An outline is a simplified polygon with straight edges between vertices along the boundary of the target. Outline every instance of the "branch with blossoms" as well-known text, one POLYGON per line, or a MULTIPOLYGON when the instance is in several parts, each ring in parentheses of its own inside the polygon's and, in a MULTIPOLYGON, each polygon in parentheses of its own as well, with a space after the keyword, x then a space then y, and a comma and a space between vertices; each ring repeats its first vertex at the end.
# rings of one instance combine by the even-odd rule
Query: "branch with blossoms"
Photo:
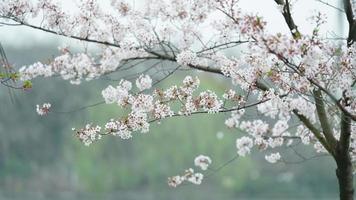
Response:
MULTIPOLYGON (((256 87, 265 90, 269 88, 260 83, 262 78, 266 72, 268 81, 275 84, 275 87, 285 87, 276 76, 280 71, 279 67, 284 66, 277 62, 280 60, 285 66, 291 66, 288 58, 299 54, 306 55, 311 45, 320 43, 320 41, 310 40, 309 38, 300 36, 293 21, 290 10, 290 6, 288 1, 278 1, 277 4, 281 6, 282 13, 294 37, 291 40, 287 37, 283 35, 274 36, 266 35, 264 29, 266 24, 262 19, 257 16, 250 15, 242 16, 236 6, 236 2, 231 3, 220 2, 215 8, 232 20, 233 24, 226 20, 221 24, 235 32, 238 28, 241 35, 246 35, 247 40, 253 40, 248 44, 259 53, 276 56, 278 60, 272 61, 276 63, 276 69, 253 69, 254 65, 264 64, 259 58, 254 55, 247 55, 254 59, 248 58, 246 63, 241 63, 234 59, 227 58, 219 54, 219 51, 215 51, 218 47, 232 43, 231 41, 200 50, 197 54, 188 50, 182 51, 175 57, 176 51, 172 50, 172 55, 158 53, 150 48, 151 45, 163 46, 164 42, 157 38, 166 38, 163 36, 157 37, 157 33, 151 38, 146 35, 141 39, 149 39, 146 41, 141 40, 135 36, 140 42, 141 46, 136 44, 125 44, 125 46, 116 43, 106 42, 105 40, 91 39, 96 34, 86 35, 86 37, 73 35, 68 26, 63 23, 67 17, 65 13, 56 5, 44 2, 38 5, 37 10, 25 4, 9 10, 3 17, 14 21, 22 25, 59 35, 94 43, 117 48, 117 49, 106 48, 102 56, 100 65, 93 63, 94 58, 84 54, 73 55, 66 49, 64 49, 63 55, 56 58, 50 66, 45 66, 39 63, 20 70, 23 80, 32 79, 38 76, 51 76, 55 74, 60 74, 65 79, 69 79, 73 83, 79 83, 82 78, 89 80, 105 74, 112 71, 116 70, 119 62, 138 59, 147 60, 154 59, 171 61, 191 68, 224 75, 231 77, 233 81, 240 85, 245 89, 256 87), (51 24, 48 20, 46 27, 31 25, 25 21, 26 8, 31 13, 37 14, 42 10, 47 10, 53 20, 56 24, 51 24), (215 62, 219 66, 224 66, 220 69, 202 65, 204 62, 198 54, 202 52, 209 53, 204 56, 209 56, 208 60, 215 62), (281 40, 285 40, 287 45, 293 44, 294 46, 277 47, 281 40), (247 70, 247 68, 235 68, 242 64, 251 65, 252 70, 247 70), (66 32, 60 26, 67 26, 66 32), (138 57, 134 56, 139 54, 148 56, 138 57), (50 28, 60 27, 57 31, 50 28), (251 73, 257 75, 250 77, 251 73), (299 49, 294 47, 304 47, 299 49)), ((318 137, 322 141, 324 140, 318 132, 304 116, 297 115, 318 137)), ((302 93, 306 90, 310 90, 311 86, 305 85, 301 88, 288 84, 292 90, 302 93)), ((102 16, 99 11, 99 8, 94 5, 95 9, 84 15, 96 16, 100 20, 102 16)), ((304 76, 309 77, 314 75, 312 74, 306 74, 298 73, 300 82, 305 81, 304 76)), ((310 78, 306 79, 319 87, 318 83, 310 78)), ((295 66, 292 66, 292 71, 288 73, 294 76, 293 71, 296 72, 295 66)), ((108 20, 112 23, 112 18, 103 18, 103 20, 108 20)), ((341 109, 345 112, 347 110, 338 104, 341 109)), ((127 4, 121 4, 118 6, 123 6, 128 8, 127 4)), ((78 19, 88 18, 81 15, 78 19)), ((79 24, 75 21, 67 24, 79 24)), ((119 13, 126 16, 129 13, 119 13)), ((170 42, 167 47, 171 49, 170 42)), ((323 92, 328 92, 323 87, 323 92)), ((297 67, 302 66, 299 63, 297 67)), ((177 52, 179 48, 175 48, 177 52)), ((296 109, 295 113, 299 113, 296 109)))
MULTIPOLYGON (((138 94, 130 94, 129 92, 132 88, 131 82, 122 79, 117 87, 110 86, 103 90, 102 94, 107 104, 115 103, 124 108, 131 106, 131 111, 127 116, 120 120, 112 120, 105 125, 105 133, 99 133, 101 128, 97 127, 94 128, 89 125, 85 128, 77 131, 78 137, 86 144, 91 144, 93 141, 89 139, 94 137, 94 141, 102 136, 98 135, 117 135, 124 139, 132 138, 131 132, 134 131, 148 132, 149 124, 150 123, 161 120, 167 117, 186 116, 197 114, 224 112, 229 112, 254 106, 263 101, 254 104, 228 109, 223 108, 223 101, 218 98, 216 94, 209 90, 201 92, 198 96, 194 97, 193 92, 198 89, 200 81, 197 77, 194 79, 188 75, 183 81, 183 85, 179 87, 177 86, 173 86, 166 90, 155 89, 152 95, 142 93, 142 91, 152 88, 152 79, 147 75, 141 75, 136 81, 136 86, 139 91, 138 94), (172 111, 170 104, 175 103, 173 102, 180 104, 181 108, 178 112, 172 111), (202 112, 198 110, 202 108, 202 112)), ((242 98, 235 94, 226 94, 225 97, 234 101, 237 106, 242 98)))
MULTIPOLYGON (((349 34, 342 47, 339 42, 327 40, 319 32, 326 20, 324 14, 316 13, 310 20, 314 27, 311 33, 302 33, 293 17, 293 3, 289 0, 274 0, 275 4, 290 32, 273 34, 268 31, 268 24, 262 17, 255 14, 245 14, 238 6, 238 0, 202 0, 186 1, 172 0, 168 1, 156 0, 149 0, 142 10, 134 7, 127 1, 112 1, 112 9, 104 11, 97 0, 81 0, 76 14, 67 12, 59 5, 49 0, 45 0, 34 3, 22 0, 11 0, 5 3, 0 3, 0 24, 18 25, 96 45, 99 53, 94 55, 88 52, 74 53, 68 48, 61 48, 61 54, 48 63, 37 63, 22 67, 19 71, 20 79, 26 82, 38 77, 53 77, 58 76, 75 84, 117 74, 121 75, 131 72, 130 76, 120 81, 118 86, 109 86, 101 92, 106 104, 115 103, 129 113, 119 119, 112 119, 102 127, 89 124, 75 131, 77 136, 84 144, 88 145, 105 135, 114 135, 129 140, 134 132, 148 133, 150 124, 171 117, 211 113, 230 113, 224 124, 229 128, 244 132, 244 136, 236 139, 237 156, 247 156, 255 145, 264 151, 287 145, 292 138, 296 138, 306 145, 312 145, 317 153, 327 153, 333 157, 338 167, 337 174, 340 184, 342 199, 352 199, 353 193, 352 179, 353 165, 356 161, 356 95, 355 88, 356 26, 354 12, 355 7, 350 0, 344 0, 344 10, 349 26, 349 34), (199 79, 188 75, 180 86, 174 85, 166 89, 151 89, 153 81, 163 76, 162 81, 179 70, 202 71, 216 75, 232 84, 221 97, 211 90, 198 90, 199 79), (258 113, 258 119, 245 119, 246 113, 258 113), (128 79, 135 79, 136 92, 128 79), (295 122, 302 123, 295 128, 290 129, 295 122), (33 23, 37 19, 43 19, 40 24, 33 23), (234 53, 228 56, 227 51, 234 53)), ((199 184, 204 176, 189 169, 184 174, 170 179, 170 185, 175 186, 185 181, 199 184)), ((279 151, 264 155, 267 161, 274 163, 284 159, 279 151)), ((46 115, 50 111, 50 103, 37 107, 37 113, 46 115)), ((204 157, 205 162, 209 163, 209 159, 204 157)))
MULTIPOLYGON (((74 79, 72 83, 79 83, 80 79, 85 75, 87 80, 91 80, 92 77, 99 76, 106 73, 106 71, 114 71, 116 66, 107 66, 99 68, 99 72, 97 68, 83 67, 86 66, 92 66, 91 58, 84 54, 71 56, 66 50, 64 55, 57 58, 52 65, 54 69, 59 69, 62 71, 47 71, 41 69, 50 69, 46 66, 31 66, 20 70, 25 78, 23 79, 32 79, 39 75, 50 76, 55 73, 61 73, 64 79, 74 79), (75 64, 73 71, 65 70, 59 66, 65 66, 71 70, 71 63, 75 64), (83 64, 79 65, 75 62, 80 59, 83 64), (25 77, 27 73, 30 77, 25 77), (88 62, 82 62, 86 60, 88 62), (37 75, 32 77, 31 75, 37 75)), ((198 60, 200 59, 197 54, 190 51, 184 51, 180 53, 175 57, 171 55, 157 53, 149 48, 138 49, 140 48, 130 46, 130 47, 124 51, 135 49, 131 54, 146 53, 156 57, 142 57, 142 60, 156 59, 161 60, 165 60, 178 63, 192 68, 214 73, 227 75, 228 76, 238 76, 233 78, 235 81, 241 79, 240 83, 242 86, 250 84, 257 86, 259 88, 264 87, 254 78, 250 80, 242 75, 244 72, 231 72, 227 67, 236 65, 233 60, 231 61, 223 57, 211 58, 210 59, 225 67, 220 70, 220 69, 200 65, 198 60)), ((247 24, 239 24, 238 15, 236 15, 234 9, 227 9, 225 5, 221 4, 220 10, 236 23, 241 30, 241 32, 251 37, 255 41, 258 46, 258 41, 262 41, 263 48, 267 48, 268 53, 272 52, 279 59, 289 67, 290 63, 285 57, 292 55, 283 56, 280 52, 273 50, 273 44, 279 42, 280 39, 276 38, 272 38, 272 40, 261 35, 264 31, 263 31, 265 23, 257 17, 251 16, 245 16, 247 24), (254 28, 251 29, 243 26, 253 24, 254 28), (224 9, 231 11, 231 13, 224 12, 224 9)), ((114 54, 122 56, 123 51, 118 51, 107 49, 105 54, 103 54, 103 59, 102 63, 113 62, 112 57, 108 57, 114 54), (106 56, 111 60, 105 60, 106 56)), ((282 9, 287 22, 289 23, 290 27, 296 27, 290 14, 288 1, 282 5, 285 7, 282 9)), ((23 25, 53 33, 67 36, 67 35, 39 27, 28 24, 15 18, 12 20, 16 20, 23 25)), ((82 39, 89 42, 97 43, 120 48, 117 44, 113 44, 106 42, 102 42, 85 38, 80 38, 74 36, 75 39, 82 39)), ((283 52, 293 52, 293 55, 298 53, 299 49, 294 49, 283 52)), ((314 130, 303 116, 302 121, 306 122, 308 127, 314 130)), ((134 60, 137 58, 128 56, 126 60, 129 61, 130 59, 134 60)), ((117 61, 121 60, 125 62, 125 58, 118 58, 117 61)), ((309 45, 301 43, 300 47, 309 45)), ((318 138, 323 141, 322 137, 318 134, 318 138)), ((276 82, 280 80, 278 79, 273 81, 276 82)), ((272 75, 271 80, 273 80, 273 72, 272 75)), ((203 52, 206 50, 202 50, 199 52, 203 52)), ((174 55, 175 51, 171 51, 174 55)), ((257 74, 261 74, 257 70, 257 74)), ((312 132, 316 133, 319 131, 314 131, 312 132)), ((292 42, 296 40, 291 40, 292 42)))

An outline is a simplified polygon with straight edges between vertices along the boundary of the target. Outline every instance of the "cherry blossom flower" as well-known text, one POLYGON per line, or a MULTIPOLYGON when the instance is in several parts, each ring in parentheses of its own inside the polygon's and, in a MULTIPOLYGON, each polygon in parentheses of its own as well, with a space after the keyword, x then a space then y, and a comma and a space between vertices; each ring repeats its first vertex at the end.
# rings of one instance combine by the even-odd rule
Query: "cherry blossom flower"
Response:
POLYGON ((209 112, 207 113, 215 113, 219 112, 223 104, 223 101, 219 99, 218 99, 217 95, 213 92, 209 90, 206 91, 201 93, 199 98, 200 100, 199 104, 203 109, 204 110, 209 112))
POLYGON ((119 106, 125 106, 128 102, 130 97, 129 92, 130 91, 132 86, 131 82, 125 80, 121 80, 118 86, 115 89, 114 87, 110 85, 105 89, 102 91, 102 95, 105 101, 105 103, 110 104, 117 102, 119 106))
POLYGON ((177 175, 178 176, 169 177, 168 180, 168 185, 171 187, 176 187, 180 185, 185 180, 184 177, 179 176, 177 175))
POLYGON ((200 185, 202 182, 204 175, 200 173, 194 173, 193 175, 189 176, 187 180, 192 183, 198 185, 200 185))
POLYGON ((209 166, 212 162, 210 158, 206 156, 202 155, 198 155, 200 156, 197 156, 194 160, 195 167, 196 166, 200 168, 205 171, 206 170, 207 170, 209 166))
POLYGON ((49 103, 46 103, 42 104, 42 106, 38 105, 36 105, 36 110, 37 114, 41 116, 46 115, 50 112, 51 104, 49 103))
POLYGON ((186 66, 191 64, 194 65, 198 63, 196 63, 197 61, 197 55, 194 53, 190 51, 183 51, 177 55, 177 63, 181 65, 186 66))
POLYGON ((188 168, 190 169, 185 170, 184 174, 182 176, 178 175, 171 177, 168 178, 168 185, 172 187, 176 187, 183 183, 185 181, 187 181, 191 183, 196 185, 200 185, 201 184, 204 177, 205 176, 201 173, 195 173, 193 169, 192 168, 188 168))
POLYGON ((80 141, 84 143, 84 145, 88 146, 94 142, 95 141, 100 140, 102 136, 101 137, 100 130, 101 132, 101 127, 99 126, 95 126, 95 127, 90 124, 88 124, 83 128, 78 130, 74 129, 72 130, 76 132, 76 136, 78 137, 80 141))
POLYGON ((250 153, 251 149, 253 146, 253 140, 249 137, 244 136, 236 140, 236 146, 238 155, 243 157, 250 153))
POLYGON ((281 158, 280 154, 278 152, 276 153, 271 153, 270 155, 266 155, 265 158, 268 162, 273 163, 274 163, 278 162, 281 158))
POLYGON ((140 75, 138 79, 137 78, 136 83, 137 89, 138 87, 140 91, 141 91, 151 88, 152 84, 152 78, 151 80, 150 76, 146 75, 140 75))

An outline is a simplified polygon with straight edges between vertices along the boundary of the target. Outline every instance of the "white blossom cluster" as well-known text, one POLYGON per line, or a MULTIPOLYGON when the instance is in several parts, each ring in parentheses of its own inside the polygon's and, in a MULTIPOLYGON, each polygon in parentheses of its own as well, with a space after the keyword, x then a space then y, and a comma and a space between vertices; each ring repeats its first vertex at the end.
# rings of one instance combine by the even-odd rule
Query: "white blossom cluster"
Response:
POLYGON ((182 51, 182 52, 178 54, 176 60, 177 58, 177 63, 183 66, 194 65, 198 64, 197 63, 197 59, 198 60, 197 56, 194 52, 188 51, 182 51))
POLYGON ((21 75, 21 79, 24 80, 30 80, 39 76, 49 77, 53 75, 53 73, 50 67, 39 62, 37 62, 25 68, 24 67, 19 70, 19 72, 21 75))
POLYGON ((278 162, 281 158, 280 153, 276 152, 278 153, 271 153, 270 155, 266 155, 265 158, 268 162, 273 163, 274 163, 278 162))
MULTIPOLYGON (((274 148, 279 147, 285 144, 290 145, 294 140, 285 140, 293 134, 289 131, 290 127, 288 123, 292 117, 291 113, 294 111, 310 120, 314 124, 316 120, 315 111, 315 105, 308 101, 307 98, 300 97, 281 97, 272 90, 266 92, 260 93, 260 97, 257 98, 263 102, 257 105, 257 110, 266 117, 266 121, 260 119, 254 120, 241 120, 246 110, 232 111, 231 117, 226 120, 225 123, 229 128, 237 128, 247 133, 251 137, 244 137, 237 140, 237 148, 239 156, 244 156, 249 153, 251 148, 255 145, 261 150, 265 150, 268 148, 274 148), (270 124, 269 120, 273 120, 272 127, 270 124)), ((318 152, 325 152, 325 150, 321 144, 317 144, 317 141, 314 135, 305 127, 301 125, 297 129, 295 136, 300 138, 303 143, 307 145, 311 143, 315 144, 314 146, 318 152)))
POLYGON ((50 112, 51 104, 49 103, 46 103, 42 104, 42 106, 38 105, 36 105, 36 110, 37 114, 41 116, 46 115, 50 112))
POLYGON ((168 185, 171 187, 176 187, 180 185, 185 181, 187 181, 191 183, 196 185, 200 185, 201 184, 204 177, 205 176, 201 173, 195 173, 193 169, 191 168, 189 168, 189 169, 185 171, 183 175, 179 175, 171 177, 168 178, 168 185))
POLYGON ((223 98, 226 100, 232 100, 239 101, 241 100, 241 96, 240 96, 236 93, 237 92, 231 89, 230 89, 223 94, 223 98))
POLYGON ((199 88, 200 81, 197 77, 193 78, 190 75, 184 78, 181 86, 174 86, 165 90, 155 89, 151 95, 148 91, 143 91, 149 89, 152 85, 152 80, 150 76, 146 75, 140 75, 136 80, 137 93, 136 94, 132 87, 132 83, 126 80, 121 80, 116 87, 110 85, 101 92, 106 104, 110 104, 117 103, 117 105, 123 108, 129 108, 130 112, 125 116, 119 119, 112 119, 107 122, 104 127, 105 132, 100 135, 112 135, 117 136, 123 139, 128 139, 132 138, 132 133, 138 131, 142 133, 146 133, 149 131, 150 123, 155 121, 159 121, 165 118, 180 115, 189 115, 199 111, 209 113, 214 113, 219 112, 222 108, 223 101, 213 92, 209 90, 203 91, 199 94, 195 94, 195 91, 199 88), (172 103, 179 104, 181 108, 176 112, 173 111, 170 104, 172 103))
POLYGON ((253 146, 253 140, 249 137, 244 136, 236 140, 236 146, 238 155, 243 157, 247 155, 248 154, 250 154, 251 150, 251 149, 253 146))
MULTIPOLYGON (((38 77, 50 77, 55 75, 59 75, 65 80, 69 80, 73 84, 80 84, 82 80, 90 81, 103 75, 114 71, 120 66, 120 62, 125 59, 133 57, 141 56, 145 56, 145 54, 139 50, 134 51, 132 50, 118 49, 120 50, 113 50, 109 48, 104 49, 98 63, 96 57, 86 53, 80 53, 74 54, 70 52, 67 47, 61 50, 63 54, 53 59, 53 61, 49 64, 43 64, 38 62, 28 66, 24 66, 19 69, 20 76, 21 80, 31 80, 38 77)), ((137 86, 142 87, 146 89, 150 88, 150 80, 146 77, 142 77, 142 82, 137 82, 137 86)))
MULTIPOLYGON (((185 171, 183 175, 179 175, 173 176, 168 178, 168 185, 171 187, 176 187, 180 185, 185 181, 187 181, 194 184, 199 185, 201 184, 204 176, 202 173, 196 173, 195 174, 194 169, 190 168, 186 170, 185 171)), ((210 157, 202 155, 198 155, 194 160, 194 165, 204 171, 208 169, 209 165, 213 164, 212 163, 212 161, 210 157)))
POLYGON ((116 135, 123 139, 130 139, 132 137, 131 132, 130 130, 129 132, 127 125, 120 121, 116 121, 113 119, 111 119, 105 126, 105 130, 113 135, 116 135))
MULTIPOLYGON (((82 79, 91 80, 108 72, 116 70, 122 60, 151 54, 139 46, 143 44, 147 46, 155 46, 160 42, 157 38, 164 40, 171 39, 180 51, 173 59, 179 64, 186 66, 207 63, 203 60, 211 60, 226 75, 231 77, 233 82, 246 90, 253 87, 259 78, 268 78, 275 86, 287 91, 292 89, 302 93, 309 92, 315 87, 308 79, 314 79, 314 82, 321 83, 330 80, 327 89, 336 90, 347 90, 349 95, 352 90, 351 86, 355 71, 354 48, 340 48, 337 43, 324 40, 317 34, 311 35, 305 34, 296 39, 286 34, 270 34, 266 29, 266 22, 259 16, 243 13, 237 4, 231 4, 227 1, 203 0, 188 1, 168 0, 170 1, 152 0, 146 2, 145 9, 137 9, 130 2, 122 1, 112 1, 112 13, 105 12, 98 0, 82 1, 77 5, 80 12, 72 13, 65 11, 60 4, 50 0, 44 0, 31 2, 22 0, 9 0, 0 4, 0 15, 26 23, 31 22, 36 17, 44 18, 40 28, 69 36, 77 37, 98 42, 103 45, 112 44, 115 48, 105 48, 100 59, 95 59, 84 53, 74 54, 66 52, 55 60, 53 64, 40 66, 39 64, 21 69, 23 79, 28 79, 40 76, 51 76, 58 73, 65 79, 69 79, 73 83, 79 83, 82 79), (254 43, 249 43, 249 51, 243 54, 238 58, 225 56, 218 48, 206 48, 202 30, 208 26, 212 36, 216 35, 214 44, 233 42, 231 38, 235 35, 245 39, 253 39, 254 43), (179 39, 172 40, 172 35, 179 39), (159 22, 159 27, 153 26, 159 22), (194 41, 200 41, 200 45, 194 41), (339 76, 334 78, 335 73, 339 76)), ((354 113, 354 105, 354 94, 349 110, 354 113)))
POLYGON ((115 89, 114 87, 110 85, 105 89, 102 91, 102 95, 106 103, 109 104, 116 103, 121 106, 125 106, 128 103, 131 96, 129 93, 132 87, 132 83, 128 81, 124 80, 121 80, 118 86, 115 89))
POLYGON ((88 146, 95 141, 100 140, 102 136, 100 133, 101 129, 101 127, 99 126, 95 126, 95 127, 90 124, 87 124, 84 128, 77 130, 75 128, 71 129, 76 132, 76 136, 78 137, 80 141, 84 143, 84 145, 88 146))
POLYGON ((174 115, 174 113, 168 105, 160 103, 159 101, 156 101, 154 105, 154 118, 157 119, 163 119, 167 117, 170 117, 174 115))
POLYGON ((202 155, 197 156, 194 160, 195 167, 196 166, 198 167, 201 168, 201 170, 205 170, 204 171, 208 169, 209 165, 211 165, 212 161, 210 158, 210 157, 202 155))
POLYGON ((240 123, 240 121, 239 121, 241 117, 242 117, 245 112, 245 110, 243 109, 239 109, 241 110, 236 110, 231 112, 231 117, 225 120, 225 125, 230 128, 238 128, 240 123))
POLYGON ((209 90, 202 92, 199 97, 200 100, 199 105, 200 106, 202 107, 204 111, 208 111, 208 113, 215 113, 219 112, 223 104, 223 101, 221 100, 219 100, 218 96, 213 92, 209 90))
POLYGON ((136 85, 138 89, 139 87, 140 92, 141 91, 151 88, 152 84, 152 78, 151 80, 150 76, 146 75, 140 75, 140 76, 136 81, 136 85))

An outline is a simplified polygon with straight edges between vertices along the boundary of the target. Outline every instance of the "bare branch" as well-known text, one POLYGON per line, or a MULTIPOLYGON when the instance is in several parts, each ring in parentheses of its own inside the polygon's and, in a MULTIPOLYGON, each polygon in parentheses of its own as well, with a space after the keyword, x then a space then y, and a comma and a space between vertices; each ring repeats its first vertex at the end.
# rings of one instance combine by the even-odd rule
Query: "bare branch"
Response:
POLYGON ((352 7, 351 0, 343 0, 345 13, 348 21, 350 23, 348 24, 353 24, 354 19, 354 15, 352 7))
POLYGON ((301 36, 297 26, 295 23, 291 14, 290 5, 289 0, 283 1, 285 0, 275 0, 275 1, 279 6, 283 6, 283 9, 282 14, 288 26, 291 33, 295 39, 299 39, 300 37, 301 36))
POLYGON ((329 3, 322 0, 316 0, 316 1, 321 3, 334 9, 340 12, 344 13, 346 12, 342 9, 336 6, 332 5, 329 3))
POLYGON ((346 17, 348 21, 349 25, 349 31, 347 43, 349 48, 356 40, 356 19, 355 21, 354 16, 351 0, 343 0, 346 17))

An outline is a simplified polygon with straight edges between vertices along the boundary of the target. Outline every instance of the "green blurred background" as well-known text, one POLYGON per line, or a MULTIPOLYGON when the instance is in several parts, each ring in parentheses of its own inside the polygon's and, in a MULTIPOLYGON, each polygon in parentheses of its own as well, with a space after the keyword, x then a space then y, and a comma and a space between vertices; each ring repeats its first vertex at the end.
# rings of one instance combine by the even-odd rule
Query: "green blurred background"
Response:
MULTIPOLYGON (((205 179, 201 186, 187 185, 173 189, 167 186, 167 177, 182 173, 186 169, 193 166, 193 159, 200 154, 209 155, 213 161, 212 168, 218 168, 236 155, 235 140, 241 135, 238 131, 225 128, 224 121, 228 114, 210 115, 203 115, 186 118, 165 119, 160 125, 152 124, 149 134, 135 134, 133 139, 124 141, 114 137, 106 137, 88 147, 80 143, 71 131, 71 127, 81 127, 90 122, 102 124, 111 118, 120 116, 121 111, 117 106, 101 105, 80 111, 63 114, 52 113, 46 117, 37 116, 34 105, 51 101, 54 110, 61 111, 74 110, 84 105, 88 105, 102 101, 100 91, 109 84, 117 84, 118 82, 99 79, 76 86, 57 79, 35 79, 32 91, 14 91, 15 101, 11 102, 6 88, 1 87, 0 122, 0 199, 22 199, 31 200, 52 199, 71 199, 75 200, 98 199, 148 200, 173 199, 286 199, 336 199, 338 190, 335 174, 335 166, 330 157, 321 157, 297 164, 269 164, 263 159, 264 155, 255 149, 252 156, 235 160, 210 177, 205 179), (217 137, 218 132, 224 133, 222 138, 217 137)), ((4 45, 9 61, 13 66, 20 66, 40 60, 44 61, 58 54, 55 43, 47 46, 25 47, 20 48, 4 45)), ((203 88, 215 89, 220 95, 228 87, 227 83, 199 72, 203 88)), ((286 159, 292 162, 301 160, 287 148, 285 152, 286 159)), ((296 149, 307 156, 312 154, 309 147, 298 145, 296 149)), ((180 82, 182 76, 172 78, 159 86, 163 88, 174 82, 180 82)))

